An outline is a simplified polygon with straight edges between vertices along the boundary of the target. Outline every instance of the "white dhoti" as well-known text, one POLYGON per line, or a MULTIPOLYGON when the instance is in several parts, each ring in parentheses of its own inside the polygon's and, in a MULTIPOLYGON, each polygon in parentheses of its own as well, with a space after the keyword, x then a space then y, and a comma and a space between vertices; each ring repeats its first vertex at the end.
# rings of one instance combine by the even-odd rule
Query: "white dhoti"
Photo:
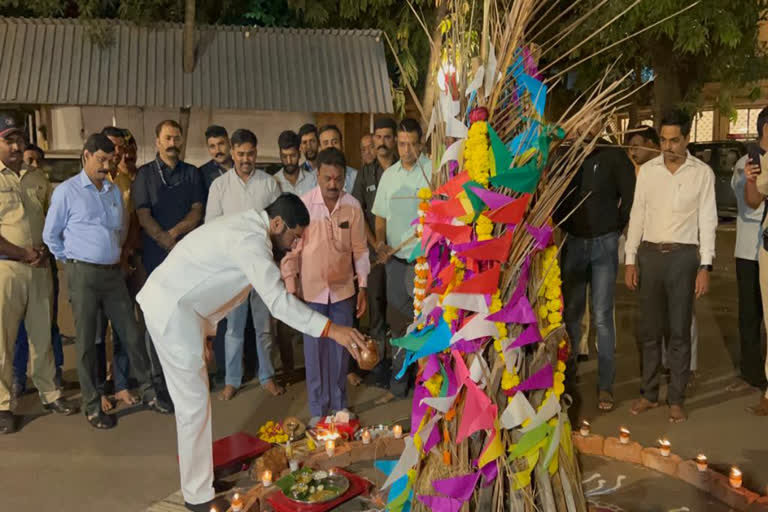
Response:
POLYGON ((186 502, 193 504, 205 503, 213 499, 215 495, 213 486, 214 474, 212 441, 211 405, 207 369, 204 357, 204 321, 197 313, 178 308, 171 316, 166 328, 158 328, 152 325, 152 314, 146 315, 147 328, 154 343, 163 371, 169 393, 174 404, 177 430, 177 441, 182 493, 186 502), (182 357, 172 348, 188 345, 195 339, 199 339, 199 353, 195 352, 192 358, 188 352, 182 357))

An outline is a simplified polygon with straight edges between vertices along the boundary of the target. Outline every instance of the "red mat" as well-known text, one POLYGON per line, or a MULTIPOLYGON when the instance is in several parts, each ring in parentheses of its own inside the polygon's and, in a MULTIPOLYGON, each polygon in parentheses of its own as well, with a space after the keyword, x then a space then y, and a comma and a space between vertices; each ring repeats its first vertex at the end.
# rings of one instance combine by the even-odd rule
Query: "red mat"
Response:
POLYGON ((338 506, 363 493, 367 492, 371 484, 368 480, 340 469, 335 469, 336 472, 344 476, 349 480, 350 486, 346 493, 335 500, 320 504, 303 504, 293 501, 288 498, 278 489, 267 497, 267 500, 273 508, 275 512, 327 512, 338 506))
POLYGON ((214 468, 217 469, 241 462, 257 457, 271 448, 271 444, 261 440, 259 438, 243 432, 239 432, 218 440, 213 443, 213 454, 214 468))

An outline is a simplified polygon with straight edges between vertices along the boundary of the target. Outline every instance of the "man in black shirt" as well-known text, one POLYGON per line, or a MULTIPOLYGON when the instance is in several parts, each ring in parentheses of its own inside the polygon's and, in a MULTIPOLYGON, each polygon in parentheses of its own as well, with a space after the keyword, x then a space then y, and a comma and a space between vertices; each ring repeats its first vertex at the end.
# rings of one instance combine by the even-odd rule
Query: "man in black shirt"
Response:
POLYGON ((351 194, 359 201, 365 216, 365 227, 371 261, 371 270, 368 277, 368 293, 369 335, 378 341, 381 361, 373 371, 376 384, 384 388, 388 388, 389 378, 387 371, 388 365, 384 356, 388 344, 386 338, 386 285, 385 266, 377 263, 377 246, 375 234, 375 215, 371 212, 379 182, 384 171, 398 160, 395 137, 397 125, 392 118, 378 118, 374 124, 374 148, 377 156, 372 162, 364 165, 358 174, 351 194))
POLYGON ((213 180, 224 174, 224 173, 233 168, 233 161, 231 155, 231 148, 227 131, 224 127, 217 125, 211 125, 206 129, 205 134, 206 144, 211 160, 200 167, 200 171, 202 175, 205 194, 203 204, 207 204, 207 195, 213 180))
MULTIPOLYGON (((561 255, 562 286, 564 303, 564 321, 571 343, 578 343, 586 302, 586 286, 590 285, 590 299, 597 335, 598 351, 599 409, 606 411, 613 409, 613 384, 615 376, 614 350, 616 337, 613 313, 615 284, 618 270, 618 237, 628 223, 634 194, 635 176, 633 164, 622 149, 611 146, 608 140, 599 140, 596 147, 586 159, 570 184, 554 216, 566 235, 561 255)), ((572 354, 571 368, 575 368, 575 354, 572 354)))

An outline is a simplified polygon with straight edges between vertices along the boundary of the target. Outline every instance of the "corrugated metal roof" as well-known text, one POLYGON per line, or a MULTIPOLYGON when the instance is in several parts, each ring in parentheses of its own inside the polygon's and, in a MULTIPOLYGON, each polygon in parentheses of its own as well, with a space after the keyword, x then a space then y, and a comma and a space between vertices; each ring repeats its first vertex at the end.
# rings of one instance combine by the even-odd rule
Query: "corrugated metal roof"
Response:
POLYGON ((194 73, 183 73, 182 25, 165 23, 150 27, 114 20, 83 21, 70 19, 0 18, 0 88, 0 103, 70 105, 186 107, 277 111, 353 113, 392 112, 392 100, 381 33, 377 31, 311 30, 263 28, 232 26, 197 26, 197 58, 194 73), (103 47, 92 41, 90 24, 98 27, 100 33, 111 33, 111 43, 103 47))

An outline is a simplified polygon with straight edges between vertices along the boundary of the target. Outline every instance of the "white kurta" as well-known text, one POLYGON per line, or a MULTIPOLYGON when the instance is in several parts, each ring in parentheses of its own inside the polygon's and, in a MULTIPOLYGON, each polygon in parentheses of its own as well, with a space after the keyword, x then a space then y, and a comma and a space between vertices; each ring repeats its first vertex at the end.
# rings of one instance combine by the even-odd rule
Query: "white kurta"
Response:
POLYGON ((313 311, 286 291, 279 270, 274 261, 269 233, 269 219, 266 212, 249 211, 215 219, 190 233, 174 248, 164 261, 151 275, 137 297, 144 313, 146 323, 159 357, 176 413, 178 447, 182 491, 187 502, 193 504, 204 503, 214 498, 210 398, 203 346, 205 331, 246 298, 252 285, 273 315, 291 327, 315 337, 320 336, 327 322, 327 317, 313 311))

